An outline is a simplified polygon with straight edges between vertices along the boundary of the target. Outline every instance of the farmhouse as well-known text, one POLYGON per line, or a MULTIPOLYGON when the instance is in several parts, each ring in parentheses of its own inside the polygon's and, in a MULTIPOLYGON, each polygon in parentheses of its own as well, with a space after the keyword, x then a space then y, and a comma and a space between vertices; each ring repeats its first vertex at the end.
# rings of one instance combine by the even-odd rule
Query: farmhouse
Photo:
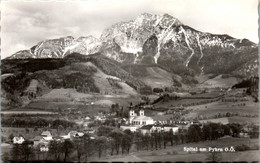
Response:
POLYGON ((48 144, 48 143, 44 138, 43 140, 43 136, 35 136, 33 140, 34 144, 34 146, 38 146, 40 144, 48 144))
POLYGON ((66 135, 60 136, 64 139, 71 139, 71 140, 75 138, 81 137, 85 134, 84 133, 75 131, 71 131, 66 135))
POLYGON ((21 144, 26 140, 21 136, 17 137, 14 137, 13 140, 13 144, 21 144))
POLYGON ((119 127, 121 128, 120 129, 124 131, 125 130, 130 130, 132 132, 136 132, 137 130, 137 126, 129 125, 125 126, 127 125, 123 125, 119 127))
POLYGON ((85 119, 85 121, 90 121, 92 119, 88 116, 86 116, 85 119))
POLYGON ((250 137, 248 132, 242 131, 241 131, 238 136, 238 137, 243 138, 249 138, 250 137))
POLYGON ((44 140, 48 141, 52 140, 52 136, 50 132, 51 131, 43 131, 41 135, 42 136, 44 140))
POLYGON ((70 131, 68 134, 71 140, 73 138, 81 137, 85 134, 84 133, 75 131, 70 131))

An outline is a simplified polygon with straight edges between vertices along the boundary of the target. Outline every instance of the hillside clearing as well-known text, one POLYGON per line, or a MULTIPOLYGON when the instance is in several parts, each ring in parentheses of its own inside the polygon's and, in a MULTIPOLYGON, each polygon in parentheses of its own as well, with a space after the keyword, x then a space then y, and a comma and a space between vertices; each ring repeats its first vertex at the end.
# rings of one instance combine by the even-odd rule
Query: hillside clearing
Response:
POLYGON ((222 75, 219 75, 211 79, 209 79, 205 81, 198 85, 200 86, 197 87, 202 88, 206 88, 219 87, 224 88, 231 87, 238 82, 238 79, 234 77, 231 77, 223 78, 222 75))

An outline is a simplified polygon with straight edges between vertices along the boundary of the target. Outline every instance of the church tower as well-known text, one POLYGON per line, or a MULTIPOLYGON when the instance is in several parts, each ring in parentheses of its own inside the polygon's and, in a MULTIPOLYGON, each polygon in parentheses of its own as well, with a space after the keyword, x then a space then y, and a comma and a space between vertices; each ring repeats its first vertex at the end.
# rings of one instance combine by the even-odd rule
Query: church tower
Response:
POLYGON ((132 108, 129 112, 129 117, 134 117, 135 116, 135 112, 132 108))
POLYGON ((129 114, 129 123, 132 124, 132 120, 137 116, 134 110, 132 109, 130 109, 129 114))
POLYGON ((140 116, 144 116, 144 110, 142 108, 139 112, 140 116))

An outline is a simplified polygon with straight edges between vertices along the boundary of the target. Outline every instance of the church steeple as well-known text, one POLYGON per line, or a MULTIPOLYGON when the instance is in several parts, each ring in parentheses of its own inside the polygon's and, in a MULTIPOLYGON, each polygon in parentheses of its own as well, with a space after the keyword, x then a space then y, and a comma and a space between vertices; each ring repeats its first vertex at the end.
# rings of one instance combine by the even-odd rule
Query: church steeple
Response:
POLYGON ((140 116, 144 116, 144 110, 142 108, 139 112, 140 116))

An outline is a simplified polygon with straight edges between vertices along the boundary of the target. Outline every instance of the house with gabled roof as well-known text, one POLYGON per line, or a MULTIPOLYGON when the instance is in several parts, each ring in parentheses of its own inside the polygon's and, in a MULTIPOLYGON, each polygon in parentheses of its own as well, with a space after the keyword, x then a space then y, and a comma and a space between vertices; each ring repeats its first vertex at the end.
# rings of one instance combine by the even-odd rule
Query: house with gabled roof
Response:
POLYGON ((85 119, 85 121, 90 121, 92 119, 88 116, 86 116, 85 119))
POLYGON ((22 144, 25 140, 23 136, 19 136, 17 137, 13 137, 13 144, 22 144))
POLYGON ((43 136, 36 136, 33 138, 33 142, 34 146, 38 146, 40 144, 46 144, 47 145, 49 141, 46 140, 46 138, 45 140, 43 136))
POLYGON ((64 139, 71 139, 81 137, 85 136, 84 135, 84 133, 83 132, 71 131, 66 135, 60 136, 64 139))
POLYGON ((130 130, 132 132, 136 132, 137 131, 137 127, 133 125, 122 125, 121 124, 120 129, 124 131, 126 130, 130 130))
POLYGON ((44 131, 41 133, 41 137, 42 136, 44 140, 49 141, 53 139, 50 131, 44 131))
POLYGON ((85 133, 74 131, 70 131, 68 134, 70 138, 70 139, 78 137, 82 137, 84 134, 85 133))

